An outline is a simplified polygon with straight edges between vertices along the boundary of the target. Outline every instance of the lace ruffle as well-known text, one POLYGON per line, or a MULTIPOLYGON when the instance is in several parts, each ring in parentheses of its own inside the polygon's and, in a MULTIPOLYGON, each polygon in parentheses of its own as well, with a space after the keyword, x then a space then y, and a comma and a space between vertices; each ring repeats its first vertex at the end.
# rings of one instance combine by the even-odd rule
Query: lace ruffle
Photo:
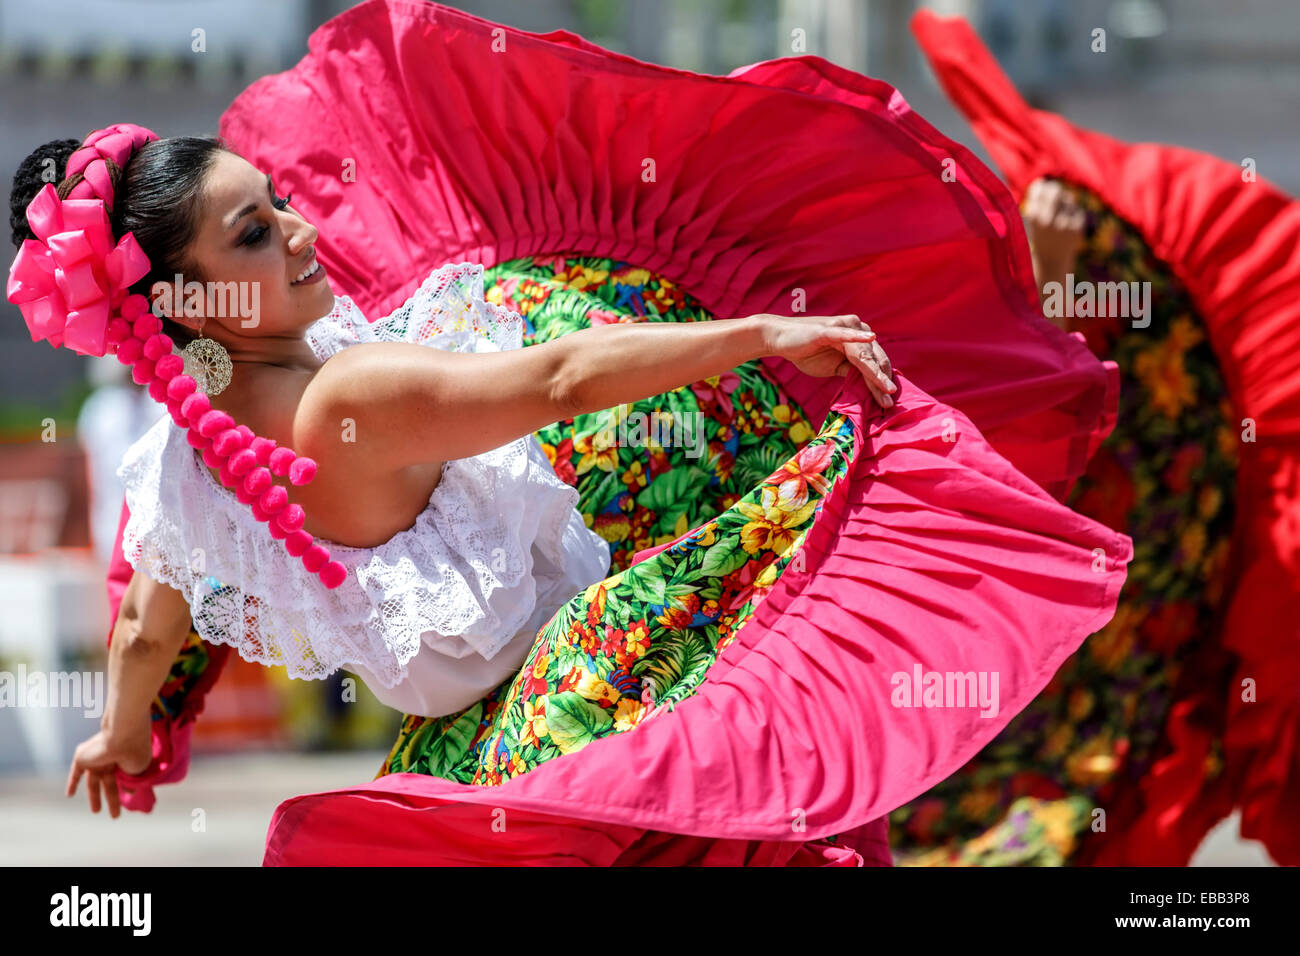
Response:
MULTIPOLYGON (((123 553, 132 567, 182 592, 191 606, 198 634, 212 643, 233 645, 244 659, 286 668, 291 678, 320 679, 345 666, 360 665, 388 689, 402 681, 421 644, 458 659, 474 652, 489 660, 527 625, 578 588, 604 576, 609 560, 607 545, 586 527, 576 509, 577 491, 559 479, 534 437, 521 438, 480 455, 446 462, 442 478, 413 526, 375 548, 353 548, 325 540, 331 554, 348 569, 348 578, 336 590, 323 589, 209 472, 170 418, 164 417, 130 449, 117 473, 126 485, 130 519, 123 532, 123 553)), ((348 298, 339 296, 332 312, 309 328, 306 338, 322 359, 348 345, 372 341, 403 341, 456 350, 483 351, 521 347, 522 319, 483 300, 483 267, 458 263, 435 271, 400 309, 372 326, 348 298)))
POLYGON ((484 340, 502 351, 522 347, 523 323, 520 315, 484 300, 484 267, 471 262, 442 266, 429 275, 409 299, 388 316, 370 324, 353 301, 345 296, 336 296, 334 309, 309 328, 306 337, 313 350, 322 360, 342 348, 363 342, 413 342, 456 351, 482 351, 484 340))

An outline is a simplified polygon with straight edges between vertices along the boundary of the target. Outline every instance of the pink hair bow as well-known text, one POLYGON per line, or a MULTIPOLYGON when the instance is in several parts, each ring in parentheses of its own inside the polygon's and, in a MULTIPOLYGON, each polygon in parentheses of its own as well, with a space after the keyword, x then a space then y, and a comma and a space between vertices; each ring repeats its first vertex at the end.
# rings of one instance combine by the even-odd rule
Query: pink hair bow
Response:
POLYGON ((27 207, 27 221, 37 240, 25 240, 11 267, 7 288, 7 298, 21 309, 34 342, 46 339, 55 347, 66 345, 81 354, 101 356, 107 351, 106 328, 133 284, 149 273, 150 262, 130 232, 114 245, 108 213, 115 194, 106 160, 124 168, 134 150, 159 137, 153 131, 135 124, 116 124, 91 133, 65 165, 68 179, 79 173, 84 177, 70 191, 66 200, 61 200, 52 184, 46 184, 27 207))
POLYGON ((28 206, 27 220, 37 239, 24 241, 11 267, 7 288, 8 300, 19 306, 34 341, 48 339, 54 348, 65 344, 80 354, 102 356, 106 351, 106 334, 109 320, 128 293, 129 287, 149 272, 150 262, 130 232, 115 245, 104 202, 99 199, 60 200, 52 184, 46 184, 28 206))

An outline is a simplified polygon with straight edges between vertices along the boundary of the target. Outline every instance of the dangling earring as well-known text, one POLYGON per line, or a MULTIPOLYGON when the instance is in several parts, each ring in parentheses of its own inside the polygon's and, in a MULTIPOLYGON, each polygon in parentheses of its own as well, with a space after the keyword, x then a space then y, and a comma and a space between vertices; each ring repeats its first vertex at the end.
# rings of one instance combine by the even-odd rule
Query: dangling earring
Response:
POLYGON ((195 378, 200 390, 209 396, 218 395, 229 385, 232 373, 232 362, 226 349, 217 341, 203 337, 201 322, 198 330, 199 337, 189 342, 182 351, 185 364, 185 372, 195 378))

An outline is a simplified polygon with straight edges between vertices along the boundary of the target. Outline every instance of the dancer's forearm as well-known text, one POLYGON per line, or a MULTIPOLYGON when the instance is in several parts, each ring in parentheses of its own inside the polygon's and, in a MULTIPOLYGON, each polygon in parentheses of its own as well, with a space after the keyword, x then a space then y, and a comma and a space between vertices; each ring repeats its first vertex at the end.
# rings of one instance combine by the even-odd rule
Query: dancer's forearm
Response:
POLYGON ((311 457, 339 455, 339 422, 351 422, 345 453, 358 455, 356 473, 384 473, 418 463, 469 457, 500 446, 554 422, 646 398, 722 373, 755 358, 780 354, 811 375, 845 374, 856 367, 887 408, 892 385, 887 360, 868 328, 852 315, 787 317, 761 314, 722 321, 619 324, 586 329, 528 348, 485 354, 455 353, 397 343, 369 343, 342 350, 324 364, 304 394, 295 422, 295 448, 311 457))
POLYGON ((593 412, 656 395, 729 370, 744 363, 769 354, 767 315, 755 315, 732 320, 689 323, 638 323, 601 326, 574 333, 562 340, 565 347, 553 372, 554 392, 562 408, 571 415, 593 412))
POLYGON ((109 649, 107 702, 101 724, 102 729, 111 739, 124 738, 148 730, 151 714, 150 708, 189 632, 190 610, 180 593, 137 572, 133 576, 121 605, 109 649))

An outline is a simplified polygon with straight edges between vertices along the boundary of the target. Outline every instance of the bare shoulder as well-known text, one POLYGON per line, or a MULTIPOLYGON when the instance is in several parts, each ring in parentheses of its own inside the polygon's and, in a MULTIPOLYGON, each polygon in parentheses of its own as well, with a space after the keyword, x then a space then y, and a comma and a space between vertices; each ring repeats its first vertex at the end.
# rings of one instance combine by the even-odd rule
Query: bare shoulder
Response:
MULTIPOLYGON (((321 372, 335 363, 333 358, 315 371, 270 367, 240 369, 245 378, 238 393, 213 402, 256 433, 317 462, 318 476, 308 485, 290 487, 290 500, 303 504, 310 515, 313 503, 319 505, 340 490, 377 477, 373 461, 368 461, 347 438, 334 414, 335 406, 321 380, 321 372)), ((214 477, 219 477, 217 470, 209 468, 214 477)))
POLYGON ((331 356, 317 371, 302 393, 292 428, 298 443, 344 456, 362 470, 390 473, 412 464, 437 459, 425 433, 434 410, 434 394, 447 358, 444 352, 414 344, 384 342, 353 345, 331 356))

